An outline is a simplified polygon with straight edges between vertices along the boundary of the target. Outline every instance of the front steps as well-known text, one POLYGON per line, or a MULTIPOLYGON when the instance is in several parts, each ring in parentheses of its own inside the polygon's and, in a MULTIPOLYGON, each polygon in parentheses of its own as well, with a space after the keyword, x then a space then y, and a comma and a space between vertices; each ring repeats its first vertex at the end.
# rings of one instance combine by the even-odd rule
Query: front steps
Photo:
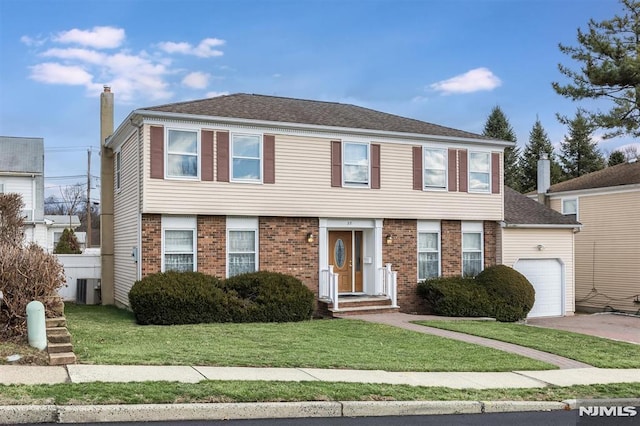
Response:
POLYGON ((48 343, 47 349, 49 356, 49 365, 63 365, 76 363, 77 359, 76 355, 73 352, 73 347, 71 341, 71 336, 68 331, 66 325, 66 319, 63 317, 58 317, 54 318, 46 318, 46 331, 48 343))
POLYGON ((347 316, 372 314, 391 313, 399 312, 399 307, 392 307, 391 301, 388 297, 384 296, 356 295, 347 295, 338 298, 339 306, 337 310, 333 308, 332 303, 327 300, 318 300, 318 310, 322 316, 337 318, 347 316))

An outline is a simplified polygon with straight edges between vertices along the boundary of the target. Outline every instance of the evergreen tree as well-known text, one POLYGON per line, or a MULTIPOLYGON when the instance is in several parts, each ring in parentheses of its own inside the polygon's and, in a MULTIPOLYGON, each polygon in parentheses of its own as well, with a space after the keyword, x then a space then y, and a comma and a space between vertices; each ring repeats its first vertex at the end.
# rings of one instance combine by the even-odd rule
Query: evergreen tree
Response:
MULTIPOLYGON (((518 142, 513 130, 506 117, 499 106, 495 106, 492 110, 488 118, 484 128, 483 135, 489 137, 512 142, 518 142)), ((517 146, 505 148, 503 160, 504 174, 504 184, 518 191, 519 191, 522 178, 520 166, 520 150, 517 146)))
POLYGON ((603 157, 599 151, 596 144, 591 138, 592 128, 584 114, 578 111, 574 119, 570 120, 560 118, 560 122, 569 126, 569 133, 561 144, 560 153, 560 158, 562 165, 565 179, 571 179, 604 168, 605 162, 603 157))
POLYGON ((54 254, 80 254, 81 252, 80 245, 75 234, 73 230, 69 228, 65 228, 57 244, 54 249, 54 254))
POLYGON ((626 162, 626 158, 624 153, 620 150, 616 150, 610 153, 608 160, 608 166, 613 166, 619 164, 625 163, 626 162))
POLYGON ((551 173, 551 185, 561 181, 562 174, 562 170, 555 158, 552 145, 539 119, 537 119, 529 135, 529 140, 525 147, 523 155, 521 158, 521 167, 523 175, 522 179, 521 188, 522 192, 534 191, 537 187, 537 163, 540 158, 542 153, 546 153, 551 163, 550 171, 551 173))
POLYGON ((611 19, 600 22, 590 20, 586 32, 578 29, 577 40, 579 45, 575 47, 559 45, 560 51, 581 65, 575 70, 559 63, 559 71, 572 81, 564 86, 557 82, 552 83, 555 92, 574 101, 596 99, 608 100, 613 104, 608 111, 597 110, 585 113, 588 119, 598 127, 611 130, 604 137, 610 137, 627 134, 637 137, 640 136, 640 56, 640 0, 621 0, 623 16, 615 16, 611 19))

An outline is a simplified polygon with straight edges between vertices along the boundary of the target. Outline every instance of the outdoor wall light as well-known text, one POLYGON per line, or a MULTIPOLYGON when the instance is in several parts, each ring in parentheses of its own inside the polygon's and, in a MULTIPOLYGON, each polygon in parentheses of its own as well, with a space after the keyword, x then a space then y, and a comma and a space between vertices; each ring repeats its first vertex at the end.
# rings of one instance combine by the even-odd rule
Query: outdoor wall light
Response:
POLYGON ((312 243, 313 243, 314 239, 313 233, 309 232, 306 237, 307 241, 307 242, 312 243))
POLYGON ((392 238, 391 234, 387 234, 386 237, 386 244, 389 245, 393 244, 393 236, 392 238))
POLYGON ((538 251, 541 251, 545 250, 545 246, 542 244, 538 244, 537 247, 538 251))

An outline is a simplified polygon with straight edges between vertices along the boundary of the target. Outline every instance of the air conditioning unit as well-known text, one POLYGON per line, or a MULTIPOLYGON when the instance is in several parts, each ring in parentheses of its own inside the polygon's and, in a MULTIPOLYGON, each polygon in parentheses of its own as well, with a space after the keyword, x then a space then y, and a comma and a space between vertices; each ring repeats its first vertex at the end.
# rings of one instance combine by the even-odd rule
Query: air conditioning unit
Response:
POLYGON ((93 305, 101 303, 101 280, 94 278, 77 278, 77 283, 76 304, 82 304, 93 305))

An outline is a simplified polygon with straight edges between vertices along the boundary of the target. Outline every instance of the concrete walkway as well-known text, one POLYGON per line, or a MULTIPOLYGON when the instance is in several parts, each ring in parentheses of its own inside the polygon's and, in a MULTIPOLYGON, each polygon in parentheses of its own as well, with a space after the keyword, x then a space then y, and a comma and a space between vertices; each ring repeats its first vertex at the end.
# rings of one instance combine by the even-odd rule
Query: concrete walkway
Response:
POLYGON ((513 344, 457 332, 419 325, 411 323, 411 321, 436 320, 450 319, 448 318, 425 315, 413 315, 401 313, 379 314, 348 316, 342 317, 346 319, 356 319, 393 326, 413 331, 457 340, 484 346, 538 360, 554 365, 562 369, 580 369, 592 367, 590 365, 564 357, 533 349, 513 344))

